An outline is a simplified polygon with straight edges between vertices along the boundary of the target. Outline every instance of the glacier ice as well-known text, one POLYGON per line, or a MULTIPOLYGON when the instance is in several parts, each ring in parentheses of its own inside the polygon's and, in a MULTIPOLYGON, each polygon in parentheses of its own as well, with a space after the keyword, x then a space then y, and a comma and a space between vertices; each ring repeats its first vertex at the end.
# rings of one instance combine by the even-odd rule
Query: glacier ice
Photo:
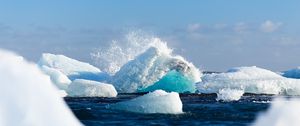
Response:
POLYGON ((72 59, 63 55, 57 55, 46 53, 44 53, 40 59, 38 63, 40 67, 46 66, 50 68, 56 69, 64 74, 72 81, 76 79, 85 79, 90 80, 101 81, 105 80, 110 76, 103 72, 102 72, 97 68, 87 63, 81 62, 74 59, 72 59))
POLYGON ((64 74, 58 70, 56 69, 45 66, 41 66, 40 68, 47 76, 48 74, 51 80, 59 89, 63 90, 67 90, 68 86, 71 82, 71 80, 64 74))
POLYGON ((289 70, 283 72, 282 75, 282 76, 290 78, 293 78, 300 79, 300 67, 296 68, 289 70))
POLYGON ((153 92, 151 92, 149 93, 139 97, 132 99, 128 101, 119 102, 115 104, 109 105, 108 107, 112 109, 127 111, 139 113, 155 113, 174 114, 178 114, 183 113, 182 108, 182 103, 180 99, 179 94, 175 92, 168 93, 162 90, 157 90, 153 92))
POLYGON ((162 43, 159 47, 151 47, 143 53, 135 58, 135 59, 130 61, 121 68, 112 78, 113 79, 109 82, 115 85, 116 89, 120 92, 124 92, 128 93, 135 92, 146 92, 155 90, 160 89, 168 91, 185 92, 195 92, 196 88, 195 83, 200 81, 201 74, 197 68, 192 64, 188 62, 181 57, 172 55, 172 50, 168 48, 166 44, 162 43))
POLYGON ((202 77, 202 82, 197 83, 197 88, 199 92, 204 93, 217 93, 219 90, 224 89, 231 89, 242 90, 246 93, 267 94, 271 94, 294 95, 300 95, 300 80, 287 78, 281 76, 271 71, 257 67, 253 66, 251 67, 239 67, 231 69, 224 73, 219 73, 207 74, 203 76, 202 77))
POLYGON ((9 52, 0 50, 0 83, 1 87, 0 96, 0 125, 3 126, 65 126, 77 126, 81 125, 79 121, 76 118, 60 96, 57 89, 51 82, 48 76, 44 75, 37 66, 19 58, 16 55, 9 52))
POLYGON ((113 85, 89 80, 80 79, 76 79, 69 85, 68 90, 68 96, 75 97, 115 97, 117 96, 117 92, 113 85))
POLYGON ((232 101, 236 101, 240 99, 241 97, 242 95, 243 97, 244 92, 243 90, 231 89, 220 89, 217 94, 217 99, 215 100, 220 101, 220 100, 223 101, 227 101, 225 102, 232 101))
POLYGON ((254 123, 253 126, 298 126, 300 123, 300 99, 294 98, 290 99, 282 98, 277 98, 273 101, 272 102, 271 106, 267 111, 267 112, 260 114, 254 123))

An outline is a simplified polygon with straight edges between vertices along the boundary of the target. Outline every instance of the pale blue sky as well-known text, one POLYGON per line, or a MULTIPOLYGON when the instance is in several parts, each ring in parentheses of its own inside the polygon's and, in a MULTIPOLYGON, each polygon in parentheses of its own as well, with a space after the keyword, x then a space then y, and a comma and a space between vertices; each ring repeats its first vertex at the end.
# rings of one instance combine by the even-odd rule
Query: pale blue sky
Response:
POLYGON ((89 54, 95 48, 101 46, 106 46, 113 40, 121 37, 132 29, 141 29, 146 32, 156 35, 166 41, 173 48, 177 54, 181 54, 196 65, 206 70, 213 70, 222 71, 235 66, 255 65, 269 69, 276 70, 283 70, 295 67, 300 65, 299 53, 300 49, 300 40, 298 33, 300 33, 300 7, 299 9, 300 1, 294 0, 285 1, 275 0, 251 0, 247 1, 237 0, 189 0, 187 1, 181 0, 108 0, 28 0, 24 1, 10 0, 0 0, 0 48, 12 50, 17 52, 31 60, 36 61, 43 52, 61 53, 80 60, 91 62, 89 54))

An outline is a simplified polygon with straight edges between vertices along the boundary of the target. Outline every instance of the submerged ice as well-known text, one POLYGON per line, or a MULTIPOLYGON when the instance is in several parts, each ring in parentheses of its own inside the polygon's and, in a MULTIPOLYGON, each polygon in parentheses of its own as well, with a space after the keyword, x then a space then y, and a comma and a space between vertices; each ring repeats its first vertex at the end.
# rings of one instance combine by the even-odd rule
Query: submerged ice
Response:
POLYGON ((254 67, 242 67, 234 68, 229 70, 225 73, 216 73, 204 75, 202 78, 202 82, 198 83, 197 86, 198 91, 204 93, 218 93, 219 90, 224 89, 230 89, 241 90, 245 92, 246 93, 267 94, 271 94, 294 95, 300 95, 300 80, 287 78, 283 77, 280 75, 271 71, 253 66, 254 67))
POLYGON ((162 90, 156 90, 156 91, 148 93, 148 94, 138 97, 128 101, 120 102, 115 104, 109 105, 109 108, 119 110, 134 112, 139 113, 157 113, 174 114, 178 114, 183 113, 182 108, 182 103, 180 99, 179 94, 175 92, 168 93, 162 90))
POLYGON ((195 83, 200 81, 201 74, 197 68, 192 64, 188 62, 181 57, 172 55, 172 51, 167 47, 165 43, 163 43, 157 47, 151 47, 143 53, 135 58, 134 60, 130 61, 121 68, 112 78, 111 83, 114 84, 118 91, 130 93, 131 92, 146 92, 155 90, 160 89, 168 91, 185 92, 192 92, 192 93, 196 91, 195 83))

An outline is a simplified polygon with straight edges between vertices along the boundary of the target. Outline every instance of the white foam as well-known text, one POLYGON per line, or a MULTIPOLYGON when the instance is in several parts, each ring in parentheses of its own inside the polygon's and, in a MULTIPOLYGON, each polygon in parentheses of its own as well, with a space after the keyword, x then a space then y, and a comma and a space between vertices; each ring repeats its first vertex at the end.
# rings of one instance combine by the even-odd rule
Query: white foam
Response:
POLYGON ((258 118, 253 125, 256 126, 299 126, 300 122, 300 100, 295 98, 293 99, 288 99, 278 98, 273 101, 271 105, 271 106, 268 110, 268 111, 264 113, 259 115, 258 118))
POLYGON ((148 94, 135 98, 131 100, 117 103, 109 106, 109 108, 115 109, 117 110, 121 110, 139 113, 157 113, 174 114, 178 114, 183 113, 182 108, 182 103, 180 99, 179 94, 175 92, 168 93, 162 90, 156 90, 156 91, 148 93, 148 94))
POLYGON ((29 63, 24 60, 18 60, 19 58, 14 54, 0 50, 0 83, 1 87, 0 96, 0 125, 3 126, 65 126, 77 126, 81 125, 80 123, 72 113, 58 93, 59 92, 56 88, 51 82, 48 76, 44 75, 39 69, 36 65, 29 63))
POLYGON ((229 89, 220 89, 218 93, 217 94, 217 99, 215 100, 220 101, 220 100, 223 101, 236 101, 240 99, 241 97, 242 95, 243 97, 244 92, 243 90, 229 89))
POLYGON ((231 69, 227 72, 225 73, 221 73, 207 74, 202 77, 202 82, 201 82, 197 84, 198 90, 199 92, 208 93, 216 93, 221 89, 230 88, 228 89, 233 89, 242 90, 246 93, 267 94, 271 94, 294 95, 300 95, 300 80, 287 78, 281 76, 271 71, 253 66, 254 67, 240 67, 231 69))
POLYGON ((80 79, 76 79, 69 85, 68 92, 68 96, 75 97, 115 97, 117 96, 117 92, 113 85, 99 82, 87 80, 80 79))

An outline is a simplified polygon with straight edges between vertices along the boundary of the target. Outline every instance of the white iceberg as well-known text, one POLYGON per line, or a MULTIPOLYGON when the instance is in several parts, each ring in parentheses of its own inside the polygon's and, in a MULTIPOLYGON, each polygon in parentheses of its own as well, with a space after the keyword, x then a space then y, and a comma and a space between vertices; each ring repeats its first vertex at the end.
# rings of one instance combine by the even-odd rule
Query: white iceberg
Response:
POLYGON ((227 101, 225 102, 232 101, 236 101, 238 100, 243 96, 244 92, 243 90, 229 89, 221 89, 217 94, 217 99, 215 100, 220 101, 220 100, 223 101, 227 101))
POLYGON ((0 50, 0 83, 1 87, 0 96, 0 125, 3 126, 65 126, 77 126, 81 125, 81 124, 72 113, 63 100, 60 96, 59 92, 56 88, 51 82, 48 76, 44 75, 36 65, 29 63, 24 60, 17 60, 19 59, 17 55, 0 50))
POLYGON ((40 59, 38 63, 40 67, 46 66, 50 68, 56 69, 64 74, 72 81, 76 79, 85 79, 89 80, 102 81, 106 80, 109 76, 108 74, 102 72, 97 68, 87 63, 81 62, 74 59, 72 59, 63 55, 57 55, 46 53, 44 53, 40 59))
POLYGON ((58 70, 53 68, 50 68, 46 66, 42 66, 40 67, 43 72, 47 75, 49 75, 49 76, 51 80, 59 89, 63 90, 67 90, 68 86, 71 82, 71 80, 64 74, 58 70))
POLYGON ((195 83, 200 81, 201 74, 197 68, 193 64, 188 62, 181 57, 172 55, 172 50, 167 47, 166 44, 162 44, 157 47, 152 47, 142 54, 138 56, 133 60, 124 65, 112 78, 110 82, 116 87, 119 92, 131 93, 134 92, 146 92, 155 90, 160 89, 167 91, 184 92, 195 92, 196 88, 195 83))
POLYGON ((293 99, 288 99, 278 98, 273 101, 271 105, 271 106, 266 113, 261 114, 259 115, 257 120, 254 122, 253 126, 299 126, 300 122, 300 100, 295 98, 293 99))
POLYGON ((294 95, 300 95, 300 80, 287 78, 281 76, 271 71, 253 66, 254 67, 242 67, 234 68, 227 71, 229 72, 223 73, 219 73, 207 74, 202 77, 202 82, 197 83, 197 88, 200 93, 217 93, 219 90, 224 89, 231 89, 242 90, 246 93, 265 94, 271 94, 294 95))
POLYGON ((296 68, 289 70, 283 72, 282 75, 282 76, 290 78, 293 78, 300 79, 300 67, 296 68))
POLYGON ((69 85, 68 90, 68 96, 75 97, 115 97, 117 96, 117 92, 113 85, 94 81, 80 79, 76 79, 69 85))
POLYGON ((183 113, 182 108, 182 103, 180 99, 179 94, 175 92, 168 93, 162 90, 156 90, 156 91, 148 93, 148 94, 138 97, 128 101, 121 102, 114 104, 110 105, 109 108, 119 110, 134 112, 139 113, 154 113, 173 114, 178 114, 183 113))

